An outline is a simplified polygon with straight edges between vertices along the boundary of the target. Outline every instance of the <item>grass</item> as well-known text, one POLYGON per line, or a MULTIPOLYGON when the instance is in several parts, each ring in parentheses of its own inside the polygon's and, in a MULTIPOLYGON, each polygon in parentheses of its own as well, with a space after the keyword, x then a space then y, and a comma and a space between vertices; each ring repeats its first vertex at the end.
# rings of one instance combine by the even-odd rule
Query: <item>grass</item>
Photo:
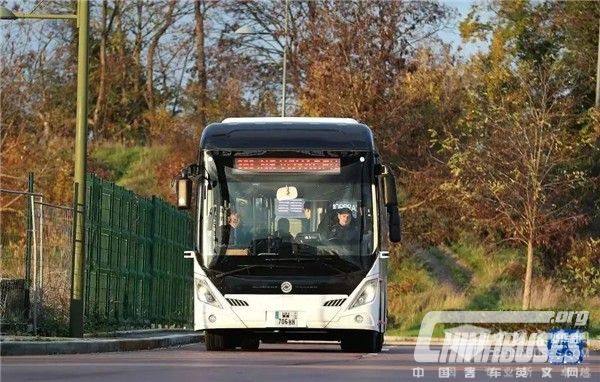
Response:
MULTIPOLYGON (((389 284, 389 295, 388 334, 399 336, 417 336, 422 318, 427 312, 437 310, 521 310, 522 281, 524 270, 525 257, 520 249, 487 247, 472 240, 464 239, 445 248, 428 248, 424 254, 431 262, 435 262, 435 268, 422 261, 423 255, 418 256, 403 247, 400 255, 391 262, 388 276, 389 284), (445 274, 440 276, 440 268, 445 269, 445 274), (448 249, 452 254, 448 256, 448 249)), ((532 310, 590 310, 590 321, 588 329, 591 338, 600 338, 600 298, 583 300, 567 294, 556 280, 540 277, 534 277, 532 292, 532 310)), ((434 336, 443 336, 443 327, 436 327, 434 336)))
MULTIPOLYGON (((410 337, 418 337, 420 328, 418 327, 413 327, 408 329, 404 330, 396 328, 387 330, 386 333, 387 336, 410 337)), ((444 338, 444 325, 436 325, 432 334, 432 337, 437 338, 444 338)))
POLYGON ((434 257, 449 273, 454 284, 458 286, 461 289, 465 289, 470 286, 471 278, 471 273, 466 268, 461 266, 455 261, 450 257, 444 254, 440 249, 436 248, 430 248, 428 251, 429 256, 434 257))
POLYGON ((120 145, 111 144, 99 146, 95 148, 91 155, 96 162, 97 166, 106 171, 104 178, 135 192, 142 195, 146 195, 153 190, 157 190, 157 181, 154 169, 167 157, 168 149, 163 146, 137 146, 127 147, 120 145))

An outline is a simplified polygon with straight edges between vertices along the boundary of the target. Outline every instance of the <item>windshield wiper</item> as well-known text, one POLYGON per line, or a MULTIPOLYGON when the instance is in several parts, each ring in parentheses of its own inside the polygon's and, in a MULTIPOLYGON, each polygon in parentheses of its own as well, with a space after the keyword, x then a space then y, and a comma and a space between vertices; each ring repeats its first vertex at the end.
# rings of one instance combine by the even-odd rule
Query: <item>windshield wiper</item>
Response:
POLYGON ((349 273, 345 271, 324 261, 320 261, 320 265, 321 264, 330 269, 335 271, 339 274, 349 275, 347 274, 349 273))
POLYGON ((300 267, 296 266, 284 266, 271 264, 265 265, 267 264, 256 264, 252 265, 248 265, 240 267, 240 268, 225 272, 222 272, 215 276, 215 278, 219 278, 251 269, 258 268, 269 268, 271 269, 276 268, 280 268, 297 269, 300 267))

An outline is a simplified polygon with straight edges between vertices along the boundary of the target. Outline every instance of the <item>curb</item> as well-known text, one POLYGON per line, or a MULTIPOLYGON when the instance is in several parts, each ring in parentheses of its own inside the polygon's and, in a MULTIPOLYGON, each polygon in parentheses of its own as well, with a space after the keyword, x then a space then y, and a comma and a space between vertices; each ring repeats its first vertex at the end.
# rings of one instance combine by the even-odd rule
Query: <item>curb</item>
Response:
POLYGON ((146 350, 151 349, 184 345, 201 342, 202 333, 187 333, 185 334, 169 335, 144 338, 94 339, 59 341, 44 342, 26 341, 4 341, 0 343, 0 356, 32 355, 73 354, 146 350))
POLYGON ((151 337, 153 334, 158 337, 169 335, 188 334, 193 332, 193 330, 189 329, 173 328, 157 328, 153 329, 138 329, 115 331, 92 333, 88 333, 84 334, 84 339, 119 338, 143 338, 138 336, 144 336, 151 337))
MULTIPOLYGON (((144 338, 131 338, 99 339, 87 338, 83 340, 48 341, 0 341, 0 356, 74 354, 148 350, 158 348, 163 348, 203 342, 204 336, 201 331, 181 334, 173 334, 144 338)), ((406 337, 386 336, 384 340, 385 345, 411 346, 416 344, 416 337, 406 337)), ((595 351, 600 349, 600 340, 588 340, 588 349, 595 351)), ((434 338, 431 342, 432 345, 443 345, 443 339, 434 338)))

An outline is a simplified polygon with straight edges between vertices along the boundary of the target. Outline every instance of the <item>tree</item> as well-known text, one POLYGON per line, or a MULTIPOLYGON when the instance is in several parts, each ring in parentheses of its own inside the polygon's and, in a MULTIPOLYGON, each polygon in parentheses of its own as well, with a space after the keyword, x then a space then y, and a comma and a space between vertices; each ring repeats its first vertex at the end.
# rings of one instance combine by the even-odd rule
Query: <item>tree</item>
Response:
POLYGON ((371 114, 375 99, 386 99, 385 92, 394 81, 395 77, 406 68, 405 62, 417 49, 419 44, 426 41, 445 25, 449 11, 447 7, 431 1, 414 2, 362 1, 289 1, 289 19, 288 34, 284 33, 284 1, 273 0, 261 2, 246 1, 233 3, 227 8, 230 18, 228 30, 232 31, 241 26, 248 26, 261 34, 237 37, 236 49, 243 48, 242 54, 251 55, 262 64, 263 70, 256 75, 264 81, 260 85, 279 90, 281 81, 280 68, 284 46, 287 40, 288 96, 292 108, 305 115, 341 115, 350 116, 369 122, 364 116, 367 111, 371 114), (339 97, 328 97, 331 88, 343 90, 339 97), (344 88, 342 84, 350 84, 353 88, 344 88))
POLYGON ((154 84, 154 60, 157 47, 161 38, 173 22, 173 15, 177 4, 177 0, 169 0, 164 18, 164 19, 161 23, 157 24, 157 29, 153 34, 146 55, 146 83, 145 98, 149 109, 153 111, 155 107, 154 84))
POLYGON ((549 56, 562 62, 570 79, 570 96, 579 103, 575 110, 580 113, 585 111, 594 104, 595 82, 598 40, 598 21, 600 17, 600 2, 584 1, 545 1, 537 2, 525 0, 511 1, 496 0, 482 5, 475 5, 467 17, 460 24, 461 37, 466 40, 490 41, 489 60, 501 67, 507 61, 522 61, 537 66, 546 65, 549 56))
POLYGON ((196 110, 198 114, 198 127, 196 130, 196 137, 200 137, 201 130, 206 126, 207 122, 207 79, 206 56, 206 38, 205 25, 208 10, 216 5, 216 2, 209 3, 205 0, 194 0, 194 18, 195 22, 194 35, 196 50, 196 68, 198 80, 197 95, 197 103, 196 110))
MULTIPOLYGON (((406 119, 405 81, 421 64, 428 65, 416 56, 423 53, 417 47, 426 41, 433 42, 429 37, 444 26, 448 16, 448 9, 435 3, 427 2, 410 3, 369 1, 365 2, 324 2, 315 7, 302 39, 298 43, 298 61, 304 69, 298 94, 300 109, 303 114, 314 116, 343 116, 352 117, 369 124, 374 130, 384 152, 395 161, 411 160, 403 155, 415 146, 403 145, 412 133, 419 134, 422 126, 415 127, 406 119)), ((437 55, 445 59, 445 52, 432 49, 429 58, 433 64, 439 62, 437 55)))
POLYGON ((95 105, 92 114, 92 124, 97 130, 102 129, 104 115, 106 111, 106 92, 107 52, 108 38, 112 28, 115 17, 120 11, 118 2, 116 2, 109 16, 109 9, 108 0, 103 0, 102 5, 102 18, 100 34, 101 34, 99 46, 98 78, 97 95, 95 105))
POLYGON ((553 61, 540 66, 521 63, 515 68, 504 67, 505 86, 502 91, 491 93, 486 90, 486 65, 472 65, 473 70, 478 70, 479 78, 474 79, 475 86, 468 93, 465 113, 458 133, 449 136, 444 143, 453 152, 448 163, 453 178, 444 184, 444 190, 451 192, 469 216, 473 217, 480 226, 498 228, 508 240, 517 240, 526 246, 527 257, 522 304, 523 309, 530 308, 534 253, 537 246, 545 243, 557 231, 565 238, 583 218, 575 193, 586 183, 586 173, 576 167, 583 142, 572 129, 574 104, 569 92, 568 76, 564 76, 566 68, 553 61))

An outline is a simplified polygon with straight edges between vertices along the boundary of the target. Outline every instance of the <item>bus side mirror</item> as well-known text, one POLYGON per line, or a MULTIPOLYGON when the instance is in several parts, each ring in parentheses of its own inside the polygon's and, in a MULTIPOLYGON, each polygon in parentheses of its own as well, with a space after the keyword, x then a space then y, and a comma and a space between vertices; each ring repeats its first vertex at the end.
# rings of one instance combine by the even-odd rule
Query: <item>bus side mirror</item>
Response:
POLYGON ((389 230, 389 238, 391 242, 399 242, 401 239, 401 224, 400 217, 397 206, 397 196, 395 179, 392 173, 384 165, 383 173, 384 201, 388 214, 389 222, 388 226, 389 230))
POLYGON ((178 209, 191 209, 192 187, 192 181, 187 175, 183 175, 177 179, 176 183, 177 205, 178 209))
POLYGON ((186 166, 182 171, 180 177, 176 179, 176 185, 177 205, 178 209, 190 209, 192 204, 192 193, 193 183, 191 177, 197 177, 201 172, 201 168, 197 163, 193 163, 186 166))
POLYGON ((389 237, 390 241, 396 243, 401 241, 401 221, 397 206, 395 205, 391 205, 387 207, 389 219, 388 230, 389 228, 389 237))
POLYGON ((384 196, 384 202, 387 207, 391 205, 397 206, 397 194, 396 190, 395 179, 392 173, 389 171, 383 174, 384 196))

